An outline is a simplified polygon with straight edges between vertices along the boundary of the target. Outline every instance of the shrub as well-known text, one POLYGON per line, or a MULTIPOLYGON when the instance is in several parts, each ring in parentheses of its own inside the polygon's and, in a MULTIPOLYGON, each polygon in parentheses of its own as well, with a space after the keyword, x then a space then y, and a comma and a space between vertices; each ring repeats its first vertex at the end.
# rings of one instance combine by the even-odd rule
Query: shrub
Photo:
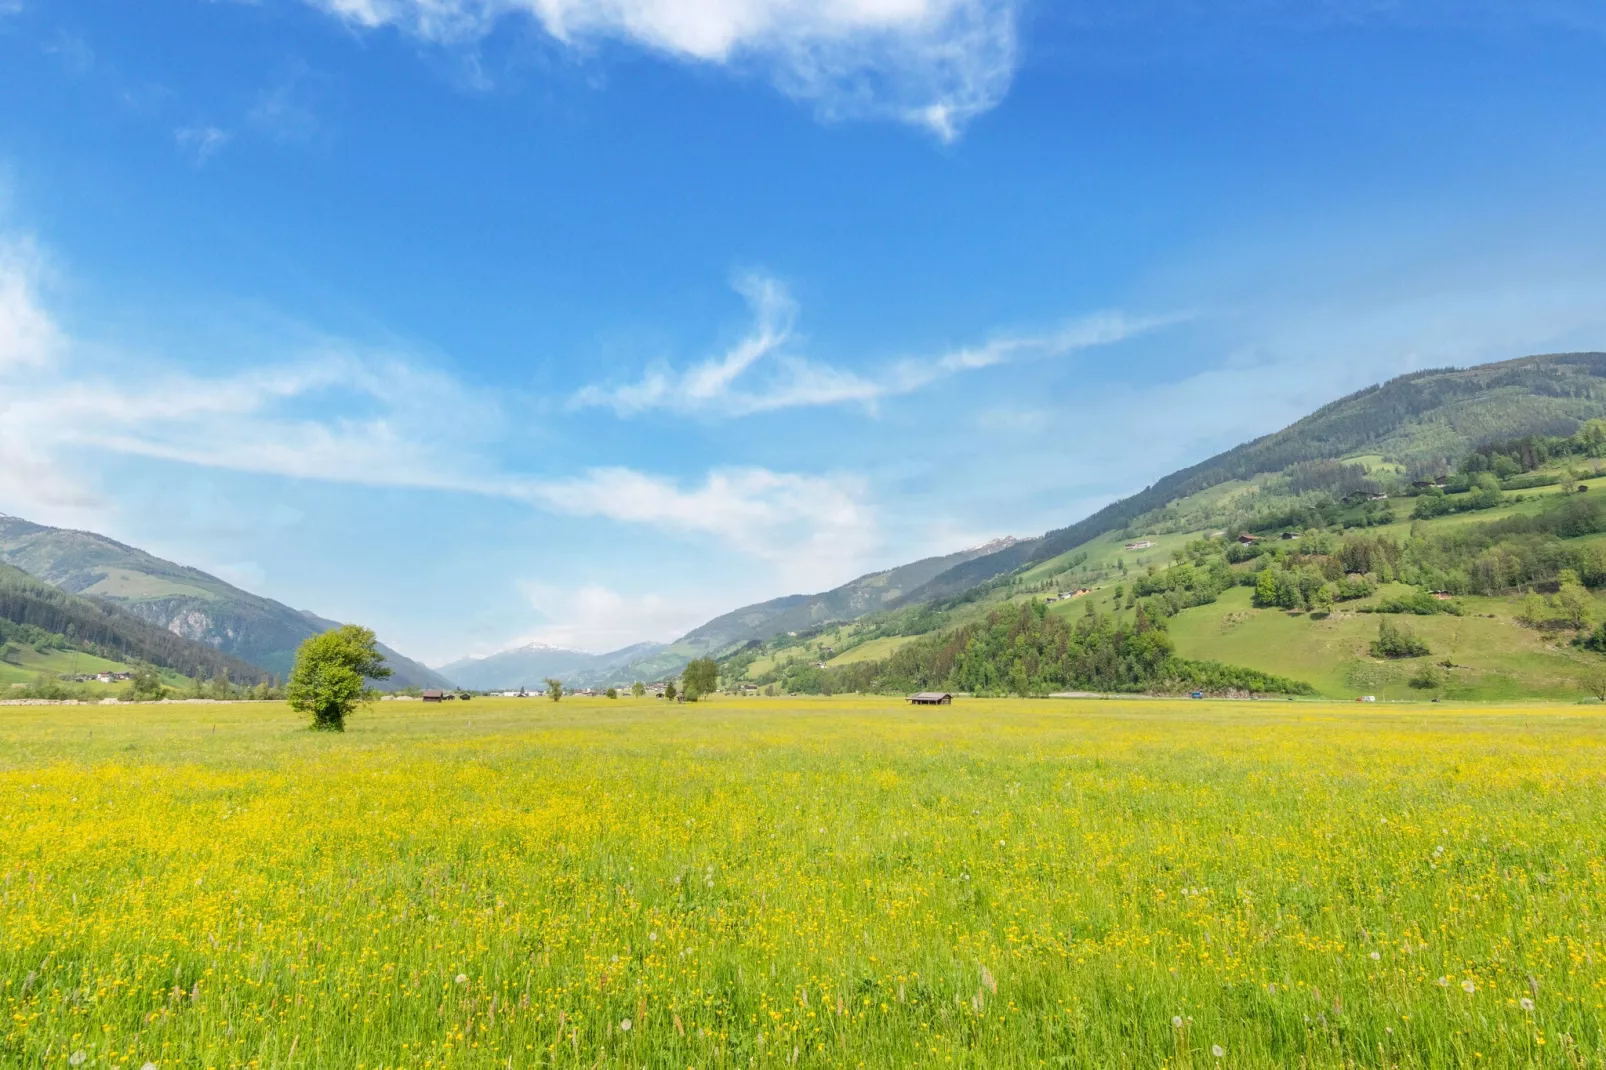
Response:
POLYGON ((1431 664, 1423 664, 1413 676, 1408 681, 1409 686, 1415 689, 1428 690, 1439 687, 1443 682, 1440 671, 1431 664))
POLYGON ((1371 644, 1371 651, 1374 656, 1387 659, 1397 659, 1424 656, 1431 652, 1427 645, 1421 640, 1405 625, 1397 624, 1385 617, 1379 621, 1379 637, 1371 644))

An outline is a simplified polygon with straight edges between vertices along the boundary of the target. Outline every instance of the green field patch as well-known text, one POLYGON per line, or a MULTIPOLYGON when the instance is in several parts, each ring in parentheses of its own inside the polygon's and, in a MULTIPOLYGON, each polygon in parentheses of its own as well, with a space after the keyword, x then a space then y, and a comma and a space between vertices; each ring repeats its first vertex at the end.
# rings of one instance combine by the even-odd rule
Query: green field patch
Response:
POLYGON ((1249 588, 1234 588, 1213 604, 1186 609, 1169 623, 1179 654, 1189 658, 1218 660, 1309 682, 1324 695, 1349 698, 1371 693, 1380 698, 1421 700, 1435 696, 1467 700, 1506 700, 1524 695, 1574 701, 1586 695, 1585 674, 1603 661, 1599 656, 1569 646, 1569 636, 1537 631, 1517 624, 1518 599, 1464 597, 1465 616, 1392 615, 1429 644, 1430 656, 1386 662, 1370 656, 1370 645, 1377 635, 1380 615, 1354 612, 1354 607, 1415 590, 1401 585, 1387 585, 1371 598, 1343 607, 1326 616, 1253 607, 1249 588), (1414 688, 1409 681, 1427 665, 1443 681, 1435 688, 1414 688))

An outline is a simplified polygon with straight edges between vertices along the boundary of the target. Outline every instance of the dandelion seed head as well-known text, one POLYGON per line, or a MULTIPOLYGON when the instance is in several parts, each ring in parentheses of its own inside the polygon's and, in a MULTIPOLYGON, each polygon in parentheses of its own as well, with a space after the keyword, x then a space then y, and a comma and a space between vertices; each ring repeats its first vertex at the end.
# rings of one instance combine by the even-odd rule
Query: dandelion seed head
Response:
POLYGON ((87 1056, 83 1050, 77 1050, 72 1053, 67 1060, 70 1065, 75 1067, 85 1063, 87 1056))
POLYGON ((1211 1051, 1212 1055, 1218 1059, 1223 1057, 1225 1053, 1221 1045, 1217 1044, 1212 1046, 1211 1051))
POLYGON ((1375 950, 1371 952, 1369 957, 1374 961, 1380 961, 1381 957, 1381 953, 1375 950))
POLYGON ((1177 1016, 1173 1016, 1172 1021, 1173 1026, 1177 1028, 1181 1028, 1183 1024, 1183 1018, 1178 1014, 1177 1016))
POLYGON ((1518 1002, 1520 1008, 1526 1012, 1532 1013, 1534 1009, 1534 1003, 1532 999, 1528 997, 1521 997, 1518 1002))
POLYGON ((624 1032, 629 1032, 632 1027, 632 1022, 630 1018, 621 1019, 619 1029, 624 1032))
POLYGON ((455 982, 458 984, 462 984, 466 983, 468 979, 465 974, 459 973, 455 978, 455 982))
POLYGON ((1462 988, 1466 993, 1471 994, 1476 991, 1476 985, 1472 980, 1468 979, 1461 983, 1462 988))

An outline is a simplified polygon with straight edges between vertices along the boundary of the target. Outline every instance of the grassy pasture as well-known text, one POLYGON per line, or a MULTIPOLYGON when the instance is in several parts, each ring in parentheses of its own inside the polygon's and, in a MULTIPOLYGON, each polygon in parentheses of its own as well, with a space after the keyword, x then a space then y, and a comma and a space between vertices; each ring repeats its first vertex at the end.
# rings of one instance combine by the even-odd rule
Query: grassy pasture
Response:
MULTIPOLYGON (((1462 597, 1466 616, 1391 615, 1386 619, 1414 630, 1431 648, 1429 657, 1386 662, 1372 658, 1368 647, 1378 634, 1379 615, 1357 613, 1344 604, 1328 617, 1252 607, 1252 590, 1241 587, 1224 592, 1214 603, 1185 610, 1168 624, 1180 655, 1244 665, 1312 683, 1323 695, 1342 698, 1372 693, 1380 698, 1421 700, 1430 697, 1407 683, 1424 662, 1435 665, 1447 658, 1455 663, 1436 693, 1450 699, 1512 701, 1525 697, 1575 701, 1586 694, 1585 675, 1601 658, 1566 644, 1572 633, 1537 632, 1516 623, 1519 598, 1462 597)), ((1392 585, 1356 605, 1374 604, 1385 596, 1412 592, 1413 588, 1392 585)), ((1597 596, 1598 613, 1606 616, 1606 600, 1597 596)))
MULTIPOLYGON (((13 660, 0 660, 0 698, 5 698, 11 684, 30 683, 41 673, 52 675, 130 671, 130 665, 81 652, 49 650, 42 653, 29 646, 13 643, 11 656, 13 660)), ((120 693, 127 684, 92 685, 109 696, 120 693)))
POLYGON ((1582 707, 1441 708, 1294 703, 975 701, 920 712, 886 699, 703 702, 482 700, 440 708, 388 702, 358 716, 344 737, 307 733, 282 706, 0 708, 0 1057, 5 1066, 908 1066, 1511 1066, 1600 1066, 1606 1058, 1606 714, 1582 707))

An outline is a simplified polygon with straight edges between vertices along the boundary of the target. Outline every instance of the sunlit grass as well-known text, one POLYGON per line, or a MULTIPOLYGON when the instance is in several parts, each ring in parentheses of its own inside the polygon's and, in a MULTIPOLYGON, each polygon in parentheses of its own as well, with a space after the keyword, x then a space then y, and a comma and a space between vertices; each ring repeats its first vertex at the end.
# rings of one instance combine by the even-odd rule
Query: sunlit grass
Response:
POLYGON ((1606 1019, 1606 716, 1580 707, 1398 710, 1292 703, 972 701, 930 711, 867 699, 701 703, 484 701, 440 707, 387 702, 355 717, 346 736, 307 733, 282 705, 1 710, 0 729, 0 1064, 112 1066, 902 1065, 1602 1065, 1606 1019))

